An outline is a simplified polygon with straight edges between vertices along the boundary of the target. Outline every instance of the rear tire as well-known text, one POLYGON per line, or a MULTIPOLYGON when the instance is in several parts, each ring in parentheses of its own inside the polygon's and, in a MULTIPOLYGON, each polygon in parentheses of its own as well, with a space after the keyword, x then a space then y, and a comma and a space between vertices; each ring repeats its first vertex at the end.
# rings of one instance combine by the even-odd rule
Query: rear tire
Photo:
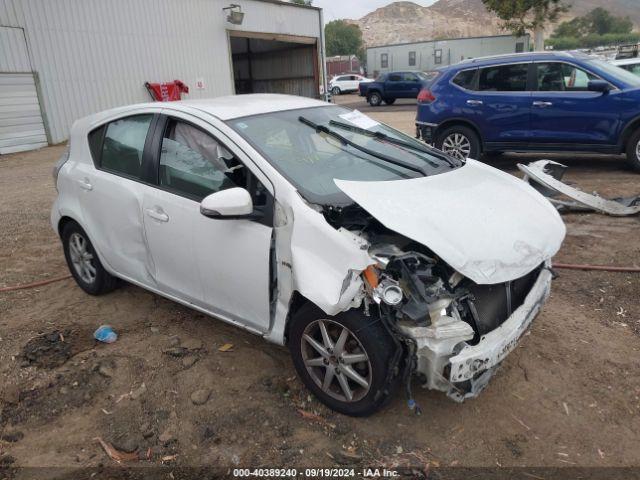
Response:
POLYGON ((626 154, 628 163, 631 168, 637 172, 640 172, 640 129, 638 129, 631 136, 627 144, 626 154))
POLYGON ((481 152, 481 144, 478 135, 469 127, 462 125, 455 125, 445 129, 445 130, 438 134, 435 143, 436 148, 460 160, 465 160, 468 158, 479 160, 481 152))
POLYGON ((394 342, 385 328, 377 318, 365 316, 361 311, 352 310, 333 316, 328 316, 313 304, 306 304, 294 315, 289 333, 288 344, 297 373, 307 388, 323 403, 335 411, 352 416, 368 416, 380 409, 392 396, 398 385, 397 379, 387 381, 395 351, 394 342), (340 348, 340 338, 345 335, 344 348, 340 348), (325 330, 328 340, 324 336, 323 329, 325 330))
POLYGON ((377 107, 381 105, 383 100, 381 95, 379 92, 375 91, 370 93, 369 92, 368 98, 367 100, 372 107, 377 107))
POLYGON ((76 222, 72 221, 64 226, 61 234, 65 257, 70 271, 79 286, 87 293, 93 295, 99 295, 107 293, 113 290, 117 287, 117 279, 108 273, 102 265, 95 250, 92 245, 86 232, 76 222))

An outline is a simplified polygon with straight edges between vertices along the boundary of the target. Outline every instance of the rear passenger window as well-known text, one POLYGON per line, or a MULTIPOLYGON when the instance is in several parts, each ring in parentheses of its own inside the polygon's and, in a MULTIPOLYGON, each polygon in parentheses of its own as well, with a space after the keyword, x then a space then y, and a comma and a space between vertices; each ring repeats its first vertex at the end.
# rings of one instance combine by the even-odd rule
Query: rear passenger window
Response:
POLYGON ((510 65, 502 65, 480 69, 479 82, 479 91, 527 91, 527 80, 529 64, 512 64, 510 65))
MULTIPOLYGON (((107 171, 136 179, 140 179, 142 175, 142 158, 146 139, 153 114, 133 116, 114 121, 108 124, 104 133, 100 158, 100 167, 107 171)), ((90 147, 92 141, 98 140, 90 138, 90 147)))
POLYGON ((458 73, 453 79, 453 83, 465 89, 470 90, 474 90, 474 81, 477 70, 473 69, 474 70, 465 70, 458 73))

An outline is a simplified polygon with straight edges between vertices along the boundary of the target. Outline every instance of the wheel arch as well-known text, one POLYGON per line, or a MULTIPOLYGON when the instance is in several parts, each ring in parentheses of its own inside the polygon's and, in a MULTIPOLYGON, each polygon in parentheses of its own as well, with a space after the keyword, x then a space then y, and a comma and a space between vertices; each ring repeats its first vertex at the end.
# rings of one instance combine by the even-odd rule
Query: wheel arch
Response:
POLYGON ((618 143, 620 151, 623 152, 626 150, 628 142, 630 138, 636 131, 640 129, 640 114, 627 123, 623 130, 618 143))
POLYGON ((318 308, 316 304, 308 299, 297 290, 295 290, 292 295, 289 304, 289 308, 284 328, 284 345, 287 345, 289 340, 290 335, 289 334, 291 326, 293 322, 293 318, 305 305, 310 304, 318 308))
POLYGON ((442 132, 451 127, 459 125, 467 127, 473 130, 479 138, 480 142, 480 151, 481 153, 485 150, 483 137, 481 134, 480 130, 475 123, 467 119, 461 118, 452 118, 440 123, 436 129, 434 136, 434 140, 436 140, 442 132))
POLYGON ((72 222, 79 224, 84 231, 84 229, 80 223, 76 219, 71 217, 72 216, 64 215, 58 220, 57 230, 59 237, 62 238, 62 232, 66 225, 72 222))
POLYGON ((105 257, 96 245, 91 234, 80 221, 76 218, 67 214, 63 214, 58 221, 57 227, 57 231, 60 239, 62 240, 62 233, 67 224, 75 223, 84 231, 92 245, 95 251, 98 258, 107 272, 114 276, 118 276, 109 263, 105 261, 105 257))

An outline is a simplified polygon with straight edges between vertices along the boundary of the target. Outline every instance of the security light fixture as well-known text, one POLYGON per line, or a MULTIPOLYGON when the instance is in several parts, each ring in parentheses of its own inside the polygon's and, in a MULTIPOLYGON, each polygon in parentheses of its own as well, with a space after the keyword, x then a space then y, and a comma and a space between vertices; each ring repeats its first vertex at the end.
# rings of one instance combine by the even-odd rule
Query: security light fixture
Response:
POLYGON ((242 25, 245 13, 241 11, 240 5, 235 4, 231 4, 230 6, 223 8, 223 11, 228 11, 227 21, 232 24, 237 25, 242 25))

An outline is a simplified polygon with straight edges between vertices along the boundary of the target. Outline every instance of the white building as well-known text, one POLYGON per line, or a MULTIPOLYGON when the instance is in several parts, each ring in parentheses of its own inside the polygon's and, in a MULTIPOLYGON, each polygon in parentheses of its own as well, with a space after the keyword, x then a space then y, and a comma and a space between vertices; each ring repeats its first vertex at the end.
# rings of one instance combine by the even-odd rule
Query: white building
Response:
POLYGON ((498 35, 500 36, 471 37, 406 43, 371 47, 367 48, 367 70, 370 75, 399 70, 429 71, 441 67, 457 63, 464 59, 490 55, 504 54, 529 51, 530 36, 517 37, 510 35, 498 35))
POLYGON ((273 92, 318 97, 324 92, 325 75, 322 9, 268 0, 0 0, 0 154, 21 151, 66 141, 71 123, 77 118, 112 107, 152 100, 143 83, 180 80, 190 87, 190 92, 182 98, 205 98, 236 93, 273 92), (229 16, 232 11, 237 12, 234 19, 229 16))

